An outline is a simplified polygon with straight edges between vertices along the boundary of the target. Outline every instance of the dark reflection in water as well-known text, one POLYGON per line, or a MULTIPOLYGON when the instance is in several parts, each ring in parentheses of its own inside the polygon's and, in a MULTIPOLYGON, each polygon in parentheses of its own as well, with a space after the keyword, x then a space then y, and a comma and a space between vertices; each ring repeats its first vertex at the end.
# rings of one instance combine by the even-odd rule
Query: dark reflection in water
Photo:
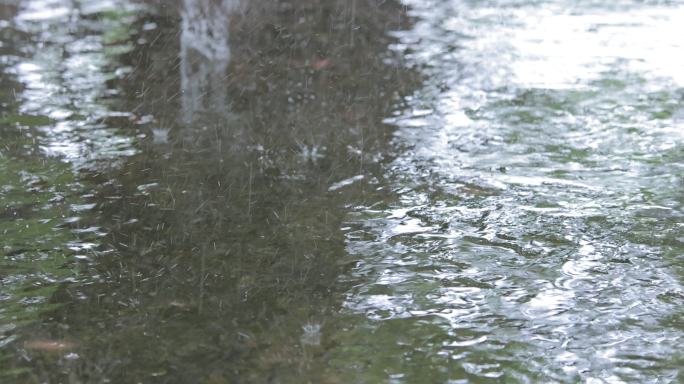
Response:
POLYGON ((36 250, 29 235, 4 249, 3 287, 15 292, 43 289, 31 302, 10 292, 1 304, 5 379, 21 382, 236 382, 295 381, 306 372, 313 381, 335 381, 335 374, 325 369, 326 333, 340 304, 338 275, 350 265, 340 228, 347 206, 383 195, 378 178, 390 131, 380 122, 413 81, 386 47, 391 41, 384 32, 404 27, 403 9, 392 2, 313 1, 302 4, 279 1, 203 1, 161 2, 53 0, 3 4, 2 80, 12 92, 4 94, 2 135, 13 143, 3 154, 3 180, 33 166, 40 179, 16 180, 17 195, 52 201, 31 204, 24 212, 12 205, 13 218, 3 218, 3 223, 39 224, 51 242, 36 250), (15 272, 17 256, 41 255, 46 259, 30 262, 28 273, 15 272), (13 312, 36 313, 31 319, 19 320, 13 312), (34 281, 21 277, 28 274, 45 279, 34 281), (26 190, 37 183, 46 190, 26 190))

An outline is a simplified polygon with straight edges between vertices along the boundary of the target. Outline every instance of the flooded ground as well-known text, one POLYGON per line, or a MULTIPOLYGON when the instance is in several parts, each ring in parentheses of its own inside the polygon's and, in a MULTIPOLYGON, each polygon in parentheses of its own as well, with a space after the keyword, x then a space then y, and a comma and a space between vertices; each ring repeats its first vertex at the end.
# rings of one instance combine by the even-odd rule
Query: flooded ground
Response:
POLYGON ((281 1, 0 0, 0 232, 0 368, 0 382, 301 383, 636 382, 682 382, 684 323, 684 106, 683 5, 664 1, 417 1, 316 0, 304 3, 281 1))

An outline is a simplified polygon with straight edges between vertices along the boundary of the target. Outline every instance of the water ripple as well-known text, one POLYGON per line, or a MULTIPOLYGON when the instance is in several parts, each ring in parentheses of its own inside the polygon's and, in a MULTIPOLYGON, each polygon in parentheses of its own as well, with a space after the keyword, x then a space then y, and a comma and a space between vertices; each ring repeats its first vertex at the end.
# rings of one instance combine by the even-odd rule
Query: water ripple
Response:
MULTIPOLYGON (((397 382, 417 380, 420 362, 433 364, 432 380, 458 382, 485 378, 526 382, 648 382, 655 377, 674 383, 681 369, 683 263, 681 171, 684 159, 681 110, 684 63, 680 56, 683 8, 676 4, 623 1, 620 8, 596 2, 573 3, 561 0, 534 2, 460 2, 406 1, 417 20, 414 30, 393 33, 401 41, 392 46, 427 76, 425 88, 403 101, 407 106, 385 121, 396 126, 395 144, 405 151, 388 166, 387 177, 400 197, 385 210, 362 209, 348 221, 357 230, 347 238, 347 250, 362 261, 347 279, 357 283, 347 294, 345 307, 348 314, 364 314, 370 322, 368 338, 386 347, 402 333, 416 335, 408 342, 420 357, 405 363, 397 382), (426 316, 436 316, 428 332, 415 329, 426 316)), ((392 350, 373 350, 371 359, 380 365, 392 350)))

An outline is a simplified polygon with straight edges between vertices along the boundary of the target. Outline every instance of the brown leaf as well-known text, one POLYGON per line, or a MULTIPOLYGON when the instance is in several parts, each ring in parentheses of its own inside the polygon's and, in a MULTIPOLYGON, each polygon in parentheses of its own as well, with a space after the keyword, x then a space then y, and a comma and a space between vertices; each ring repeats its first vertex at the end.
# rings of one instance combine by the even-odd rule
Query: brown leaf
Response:
POLYGON ((315 60, 312 64, 313 69, 318 70, 326 69, 326 68, 330 66, 331 62, 331 60, 326 58, 326 59, 315 60))
POLYGON ((24 343, 24 347, 27 349, 48 352, 57 352, 72 349, 76 344, 63 340, 59 341, 55 340, 31 340, 24 343))

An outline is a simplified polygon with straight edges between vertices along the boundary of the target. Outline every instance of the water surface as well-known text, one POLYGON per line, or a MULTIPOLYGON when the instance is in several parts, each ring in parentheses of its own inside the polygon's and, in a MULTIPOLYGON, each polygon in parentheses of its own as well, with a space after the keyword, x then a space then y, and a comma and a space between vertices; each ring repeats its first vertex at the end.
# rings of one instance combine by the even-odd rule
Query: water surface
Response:
POLYGON ((681 379, 683 211, 682 191, 684 62, 680 57, 683 7, 673 4, 622 1, 618 3, 546 1, 461 2, 408 1, 417 20, 412 30, 394 33, 401 41, 391 46, 428 75, 423 88, 406 99, 408 105, 386 120, 397 127, 394 143, 405 151, 388 165, 386 175, 398 200, 360 207, 349 217, 346 249, 361 259, 348 278, 357 285, 346 294, 346 313, 365 315, 364 323, 351 328, 345 344, 365 339, 364 348, 354 352, 366 372, 374 372, 369 381, 418 382, 429 376, 430 381, 583 382, 676 382, 681 379))
POLYGON ((683 179, 684 61, 680 59, 683 7, 674 1, 429 1, 379 2, 319 0, 302 4, 283 1, 4 1, 0 2, 0 108, 0 230, 3 234, 0 270, 0 379, 4 382, 269 382, 388 383, 445 382, 677 382, 682 380, 684 208, 683 179))

